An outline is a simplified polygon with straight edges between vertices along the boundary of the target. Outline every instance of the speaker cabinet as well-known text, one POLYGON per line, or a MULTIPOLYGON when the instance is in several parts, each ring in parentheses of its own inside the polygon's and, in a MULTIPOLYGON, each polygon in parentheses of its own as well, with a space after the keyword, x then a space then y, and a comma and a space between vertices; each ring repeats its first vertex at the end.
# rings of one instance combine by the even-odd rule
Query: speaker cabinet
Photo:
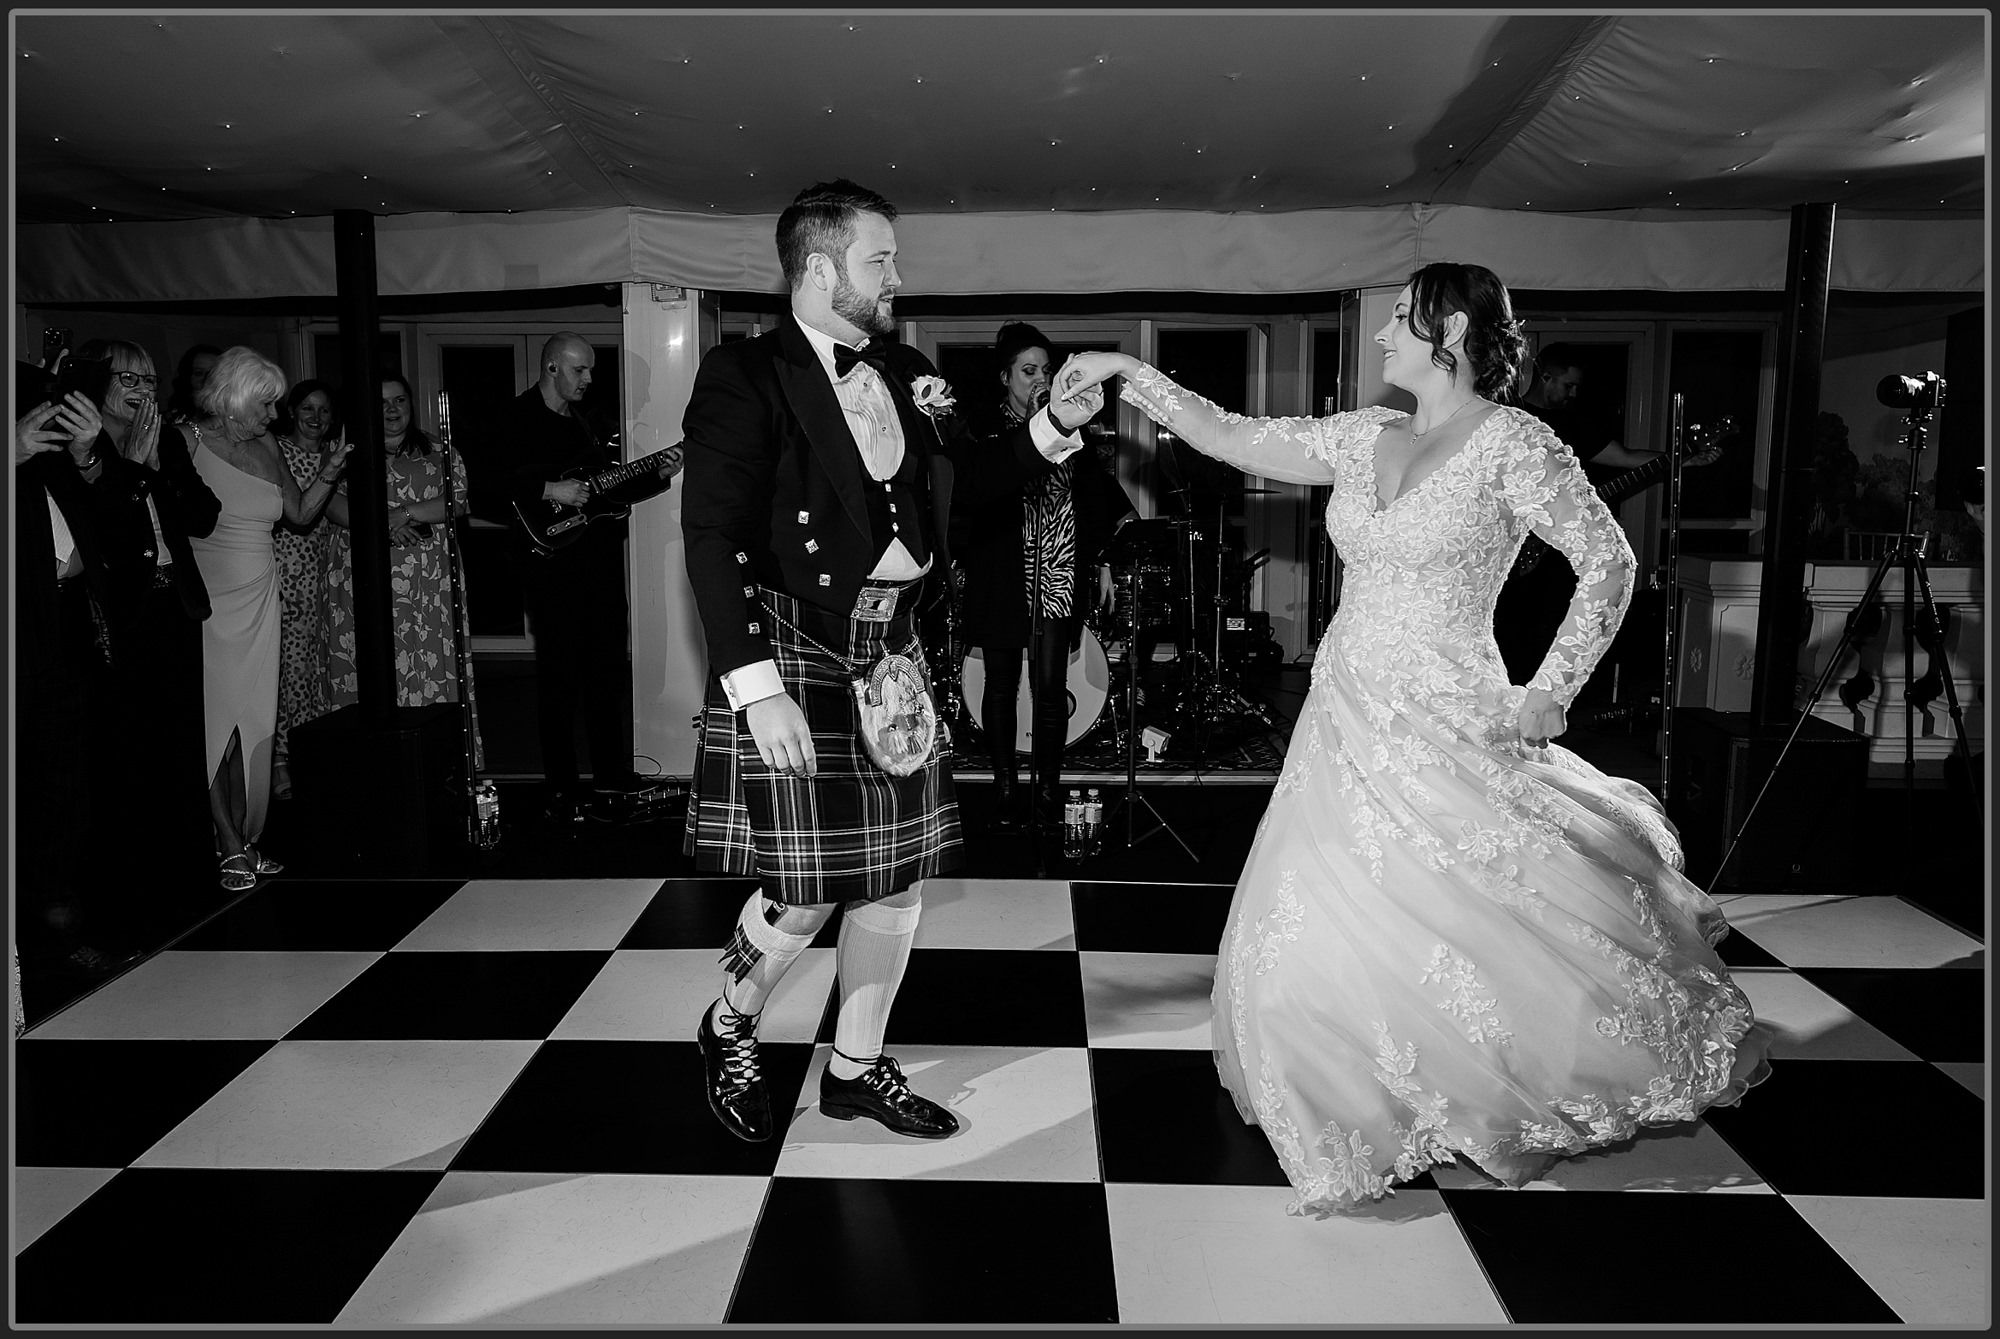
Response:
POLYGON ((1849 882, 1861 823, 1870 737, 1808 716, 1789 752, 1778 763, 1793 722, 1753 725, 1751 713, 1677 707, 1667 809, 1682 835, 1688 876, 1700 884, 1741 892, 1807 888, 1849 882), (1743 837, 1716 879, 1724 853, 1740 833, 1743 837), (1771 785, 1758 802, 1768 777, 1771 785))
POLYGON ((314 870, 336 875, 411 876, 448 872, 468 854, 461 710, 455 703, 396 708, 386 724, 368 719, 360 705, 352 705, 291 728, 289 765, 295 793, 289 809, 300 818, 314 870))

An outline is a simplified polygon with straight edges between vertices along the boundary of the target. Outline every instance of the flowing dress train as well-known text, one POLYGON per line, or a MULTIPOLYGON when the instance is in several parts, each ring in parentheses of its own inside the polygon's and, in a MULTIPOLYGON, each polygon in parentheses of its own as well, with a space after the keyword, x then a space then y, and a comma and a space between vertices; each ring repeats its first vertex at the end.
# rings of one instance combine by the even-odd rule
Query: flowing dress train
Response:
POLYGON ((1531 531, 1563 551, 1580 575, 1568 618, 1532 681, 1568 706, 1611 641, 1629 600, 1634 560, 1622 533, 1569 450, 1539 419, 1511 407, 1492 410, 1457 453, 1384 506, 1376 493, 1375 438, 1402 413, 1381 406, 1323 418, 1249 418, 1225 412, 1146 366, 1120 394, 1190 444, 1254 474, 1332 488, 1325 524, 1346 566, 1340 605, 1316 653, 1307 700, 1235 893, 1218 953, 1212 1036, 1218 1074, 1246 1121, 1261 1124, 1297 1194, 1291 1212, 1340 1212, 1375 1200, 1429 1167, 1462 1158, 1511 1185, 1532 1177, 1552 1159, 1628 1139, 1641 1127, 1693 1120, 1707 1106, 1732 1104, 1768 1073, 1767 1035, 1713 948, 1728 928, 1716 904, 1682 874, 1679 841, 1657 800, 1636 782, 1607 776, 1559 745, 1528 746, 1515 722, 1527 688, 1511 685, 1493 636, 1492 608, 1524 536, 1531 531))

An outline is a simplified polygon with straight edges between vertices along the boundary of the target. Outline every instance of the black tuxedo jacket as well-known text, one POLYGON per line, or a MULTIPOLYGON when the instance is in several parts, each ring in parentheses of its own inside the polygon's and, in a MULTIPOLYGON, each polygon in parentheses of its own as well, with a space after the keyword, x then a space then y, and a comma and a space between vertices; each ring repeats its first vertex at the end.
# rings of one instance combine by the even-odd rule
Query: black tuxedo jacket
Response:
MULTIPOLYGON (((768 623, 746 589, 761 584, 841 616, 849 615, 890 537, 874 533, 867 504, 865 467, 822 363, 794 317, 787 316, 775 332, 713 348, 702 361, 684 420, 685 499, 682 515, 689 575, 704 628, 711 677, 773 658, 768 623)), ((920 523, 935 573, 940 571, 946 555, 943 508, 934 491, 947 476, 956 495, 971 501, 1007 491, 1051 468, 1024 425, 996 439, 979 441, 953 416, 935 422, 915 406, 910 383, 936 370, 918 350, 891 343, 883 373, 899 411, 906 451, 917 455, 920 523)))

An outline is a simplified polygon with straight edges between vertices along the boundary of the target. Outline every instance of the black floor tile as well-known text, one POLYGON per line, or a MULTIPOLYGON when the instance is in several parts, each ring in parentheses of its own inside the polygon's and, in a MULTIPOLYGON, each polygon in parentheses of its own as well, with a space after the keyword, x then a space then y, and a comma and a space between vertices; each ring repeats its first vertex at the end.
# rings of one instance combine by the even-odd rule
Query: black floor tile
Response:
POLYGON ((1104 1180, 1114 1182, 1202 1185, 1286 1185, 1282 1168, 1261 1127, 1243 1122, 1219 1081, 1212 1056, 1204 1050, 1093 1049, 1089 1052, 1104 1180))
POLYGON ((1088 1040, 1079 958, 1073 952, 1022 950, 922 949, 913 950, 887 1026, 887 1045, 1084 1047, 1088 1040))
POLYGON ((1544 1193, 1483 1190, 1444 1190, 1446 1201, 1512 1322, 1531 1324, 1666 1325, 1783 1323, 1896 1324, 1900 1319, 1793 1208, 1778 1195, 1579 1192, 1544 1193), (1600 1256, 1602 1268, 1552 1269, 1550 1251, 1558 1241, 1600 1256), (1663 1269, 1660 1253, 1678 1245, 1689 1257, 1663 1269))
POLYGON ((16 1320, 31 1324, 330 1324, 439 1181, 442 1173, 410 1171, 141 1169, 123 1171, 16 1257, 16 1320))
MULTIPOLYGON (((667 879, 619 945, 620 949, 714 949, 719 956, 734 929, 746 901, 759 884, 754 878, 679 878, 667 879)), ((814 939, 815 947, 831 947, 835 944, 840 918, 837 911, 814 939)))
POLYGON ((1857 1015, 1927 1061, 1984 1062, 1987 1022, 1984 972, 1950 969, 1800 968, 1797 973, 1853 1011, 1857 1015))
POLYGON ((1774 1060, 1771 1076, 1731 1108, 1710 1108, 1702 1116, 1779 1193, 1977 1199, 1984 1197, 1986 1127, 1983 1101, 1943 1072, 1922 1061, 1813 1060, 1774 1060), (1854 1114, 1887 1106, 1919 1123, 1929 1148, 1951 1151, 1946 1155, 1913 1159, 1857 1154, 1867 1117, 1854 1114))
POLYGON ((546 1039, 611 956, 609 950, 586 951, 532 951, 388 952, 289 1033, 287 1040, 459 1040, 546 1039))
POLYGON ((176 945, 177 950, 287 951, 386 951, 391 949, 463 887, 463 880, 428 880, 306 879, 282 877, 263 885, 176 945))
POLYGON ((777 1127, 773 1139, 753 1145, 727 1133, 707 1106, 703 1063, 696 1042, 577 1040, 545 1042, 452 1163, 451 1170, 634 1174, 769 1175, 775 1167, 790 1120, 796 1111, 814 1047, 804 1043, 763 1043, 759 1048, 777 1127))
POLYGON ((1117 1320, 1116 1290, 1104 1189, 1096 1183, 819 1179, 775 1178, 726 1319, 735 1324, 1110 1324, 1117 1320))
POLYGON ((1717 952, 1724 964, 1732 968, 1782 968, 1785 964, 1777 957, 1750 938, 1739 929, 1733 928, 1717 946, 1717 952))
POLYGON ((1161 884, 1077 881, 1072 883, 1072 899, 1078 949, 1087 951, 1215 954, 1221 942, 1233 893, 1233 884, 1161 884))
POLYGON ((122 1167, 139 1157, 276 1044, 269 1040, 74 1040, 26 1039, 14 1045, 16 1165, 31 1166, 122 1167))

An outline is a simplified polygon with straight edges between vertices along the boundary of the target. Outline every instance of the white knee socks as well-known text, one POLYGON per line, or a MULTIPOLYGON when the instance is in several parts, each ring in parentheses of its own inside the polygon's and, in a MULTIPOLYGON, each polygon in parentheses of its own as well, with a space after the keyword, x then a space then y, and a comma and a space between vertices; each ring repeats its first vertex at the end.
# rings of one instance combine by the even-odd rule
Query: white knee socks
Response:
POLYGON ((839 933, 837 959, 840 997, 834 1047, 827 1069, 836 1078, 846 1080, 858 1077, 881 1053, 889 1012, 906 967, 921 908, 920 903, 904 907, 874 903, 849 903, 839 933))

